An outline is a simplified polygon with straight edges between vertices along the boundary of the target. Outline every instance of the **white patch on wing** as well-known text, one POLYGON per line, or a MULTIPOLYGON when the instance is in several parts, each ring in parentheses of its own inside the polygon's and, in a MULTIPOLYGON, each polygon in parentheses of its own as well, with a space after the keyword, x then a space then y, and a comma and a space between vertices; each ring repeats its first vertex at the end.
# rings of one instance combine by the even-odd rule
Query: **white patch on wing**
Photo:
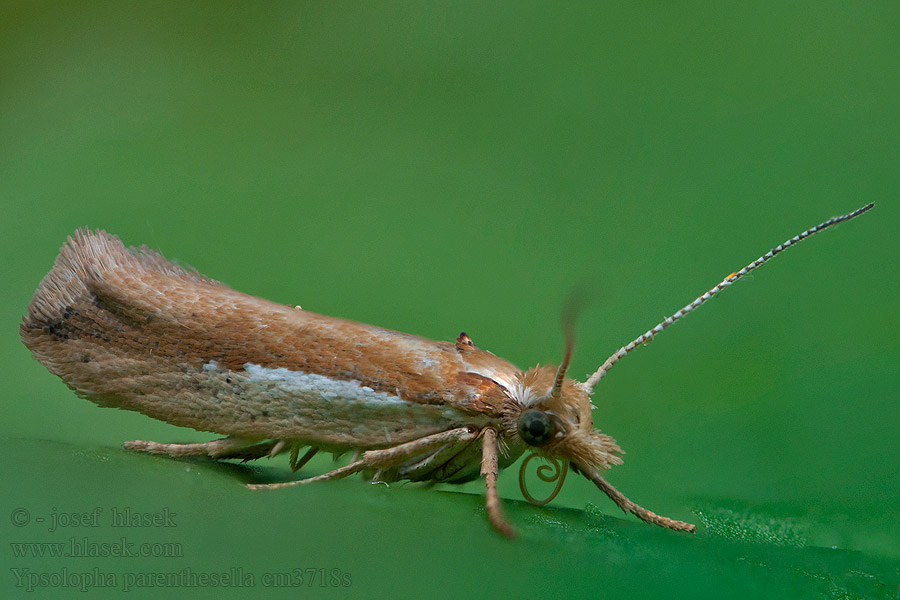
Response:
POLYGON ((405 400, 396 394, 378 391, 355 380, 345 380, 283 368, 269 368, 251 363, 245 364, 243 372, 218 368, 210 362, 202 370, 219 379, 229 379, 224 386, 241 397, 241 411, 253 414, 252 422, 287 439, 303 439, 326 446, 345 446, 359 448, 402 442, 464 425, 482 426, 488 418, 464 413, 447 404, 427 404, 405 400))
POLYGON ((277 368, 266 368, 248 362, 245 366, 250 384, 256 384, 268 382, 277 384, 277 387, 267 389, 283 394, 295 393, 304 396, 314 392, 331 399, 339 398, 348 401, 373 406, 393 405, 406 407, 414 403, 403 400, 395 395, 376 391, 353 380, 340 380, 321 375, 289 370, 283 367, 277 368))
POLYGON ((423 345, 420 340, 403 335, 392 335, 390 338, 390 344, 397 348, 401 352, 410 356, 418 361, 419 367, 422 372, 427 372, 437 368, 441 368, 442 363, 438 356, 435 349, 423 345))
POLYGON ((513 373, 503 372, 500 370, 484 366, 486 367, 474 367, 469 370, 492 380, 507 390, 515 398, 514 392, 518 384, 518 380, 513 373))
POLYGON ((520 393, 521 386, 520 381, 515 372, 494 368, 488 365, 478 365, 466 364, 467 371, 491 380, 504 389, 509 397, 516 400, 522 405, 520 393))

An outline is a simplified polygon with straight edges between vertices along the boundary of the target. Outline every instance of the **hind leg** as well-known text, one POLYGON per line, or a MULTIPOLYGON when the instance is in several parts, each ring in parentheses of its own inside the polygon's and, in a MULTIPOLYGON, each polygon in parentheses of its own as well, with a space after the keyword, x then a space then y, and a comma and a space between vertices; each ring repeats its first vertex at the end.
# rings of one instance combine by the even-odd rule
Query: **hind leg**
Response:
POLYGON ((198 456, 205 455, 215 459, 230 455, 246 456, 256 458, 268 455, 274 442, 270 444, 264 443, 260 445, 259 440, 251 440, 234 437, 227 437, 203 443, 183 444, 170 444, 136 440, 123 443, 124 449, 154 454, 167 455, 173 457, 198 456))
MULTIPOLYGON (((367 469, 382 470, 395 466, 415 456, 425 454, 438 447, 451 443, 474 440, 478 434, 473 432, 467 427, 461 427, 421 438, 387 448, 365 451, 360 459, 354 461, 347 465, 324 474, 304 479, 285 482, 268 484, 247 484, 248 488, 255 490, 268 490, 294 486, 320 481, 340 479, 367 469)), ((315 452, 312 448, 301 461, 308 460, 315 452)))

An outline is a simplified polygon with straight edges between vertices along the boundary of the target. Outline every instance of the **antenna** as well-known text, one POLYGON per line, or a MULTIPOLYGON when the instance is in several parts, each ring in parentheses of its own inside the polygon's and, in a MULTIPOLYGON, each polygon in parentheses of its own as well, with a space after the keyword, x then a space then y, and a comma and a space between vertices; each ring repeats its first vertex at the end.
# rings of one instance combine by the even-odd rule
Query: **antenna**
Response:
POLYGON ((645 333, 619 349, 607 359, 595 373, 589 377, 585 384, 590 394, 596 385, 618 361, 641 345, 649 344, 656 335, 697 308, 751 271, 761 266, 778 254, 793 245, 829 227, 854 218, 866 212, 875 206, 873 202, 850 213, 830 219, 816 226, 809 229, 774 248, 739 271, 730 274, 718 284, 671 316, 667 318, 645 333))
POLYGON ((565 337, 566 348, 564 358, 557 371, 553 387, 551 392, 550 397, 556 399, 560 396, 565 377, 566 372, 570 363, 574 347, 574 327, 567 327, 565 337))
POLYGON ((587 302, 587 292, 582 288, 578 288, 569 294, 563 307, 562 322, 565 338, 565 352, 563 360, 558 368, 550 395, 554 399, 559 398, 565 380, 565 376, 571 361, 575 344, 575 331, 578 316, 587 302))

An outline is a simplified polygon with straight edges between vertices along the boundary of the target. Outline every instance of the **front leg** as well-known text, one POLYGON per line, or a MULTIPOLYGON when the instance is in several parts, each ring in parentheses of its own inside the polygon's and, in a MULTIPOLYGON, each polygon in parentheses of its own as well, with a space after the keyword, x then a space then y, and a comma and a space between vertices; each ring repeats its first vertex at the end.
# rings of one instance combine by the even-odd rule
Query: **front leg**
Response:
POLYGON ((583 475, 594 483, 599 489, 605 493, 625 512, 629 512, 645 522, 676 531, 681 531, 692 533, 696 531, 695 525, 661 516, 632 502, 613 486, 606 481, 596 470, 578 464, 578 469, 583 475))
POLYGON ((514 529, 505 519, 502 512, 497 487, 498 469, 498 443, 496 430, 490 428, 485 428, 482 434, 482 448, 483 452, 481 474, 485 478, 486 486, 486 508, 492 527, 501 534, 509 538, 514 538, 516 534, 514 529))

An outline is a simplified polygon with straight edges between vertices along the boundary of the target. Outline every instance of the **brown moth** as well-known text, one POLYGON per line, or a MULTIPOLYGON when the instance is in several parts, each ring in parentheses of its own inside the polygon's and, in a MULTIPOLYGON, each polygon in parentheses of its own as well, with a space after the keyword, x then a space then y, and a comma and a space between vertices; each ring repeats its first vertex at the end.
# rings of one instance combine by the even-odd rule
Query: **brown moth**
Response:
MULTIPOLYGON (((833 218, 783 243, 723 281, 609 357, 584 383, 565 376, 573 350, 573 333, 569 327, 565 356, 559 367, 545 366, 524 370, 476 346, 464 332, 455 342, 437 341, 290 307, 237 292, 188 268, 176 266, 148 247, 126 248, 115 235, 81 229, 65 242, 51 272, 41 281, 20 327, 21 338, 37 359, 78 394, 102 406, 133 410, 172 424, 227 436, 207 443, 169 444, 144 441, 125 442, 125 449, 172 456, 207 455, 213 458, 251 460, 289 452, 292 470, 298 470, 319 450, 357 453, 352 463, 324 474, 286 483, 247 486, 253 489, 271 489, 345 477, 359 471, 382 483, 402 480, 459 483, 483 476, 486 484, 486 507, 492 526, 507 537, 515 533, 503 516, 496 486, 497 474, 528 450, 556 465, 555 476, 538 475, 560 487, 569 464, 609 496, 619 507, 645 521, 674 530, 694 532, 694 525, 660 516, 630 501, 603 478, 600 472, 622 461, 620 448, 612 438, 593 427, 590 397, 596 385, 617 361, 786 248, 827 227, 853 218, 872 208, 872 203, 844 216, 833 218)), ((519 476, 524 495, 538 503, 524 486, 525 459, 519 476)))

